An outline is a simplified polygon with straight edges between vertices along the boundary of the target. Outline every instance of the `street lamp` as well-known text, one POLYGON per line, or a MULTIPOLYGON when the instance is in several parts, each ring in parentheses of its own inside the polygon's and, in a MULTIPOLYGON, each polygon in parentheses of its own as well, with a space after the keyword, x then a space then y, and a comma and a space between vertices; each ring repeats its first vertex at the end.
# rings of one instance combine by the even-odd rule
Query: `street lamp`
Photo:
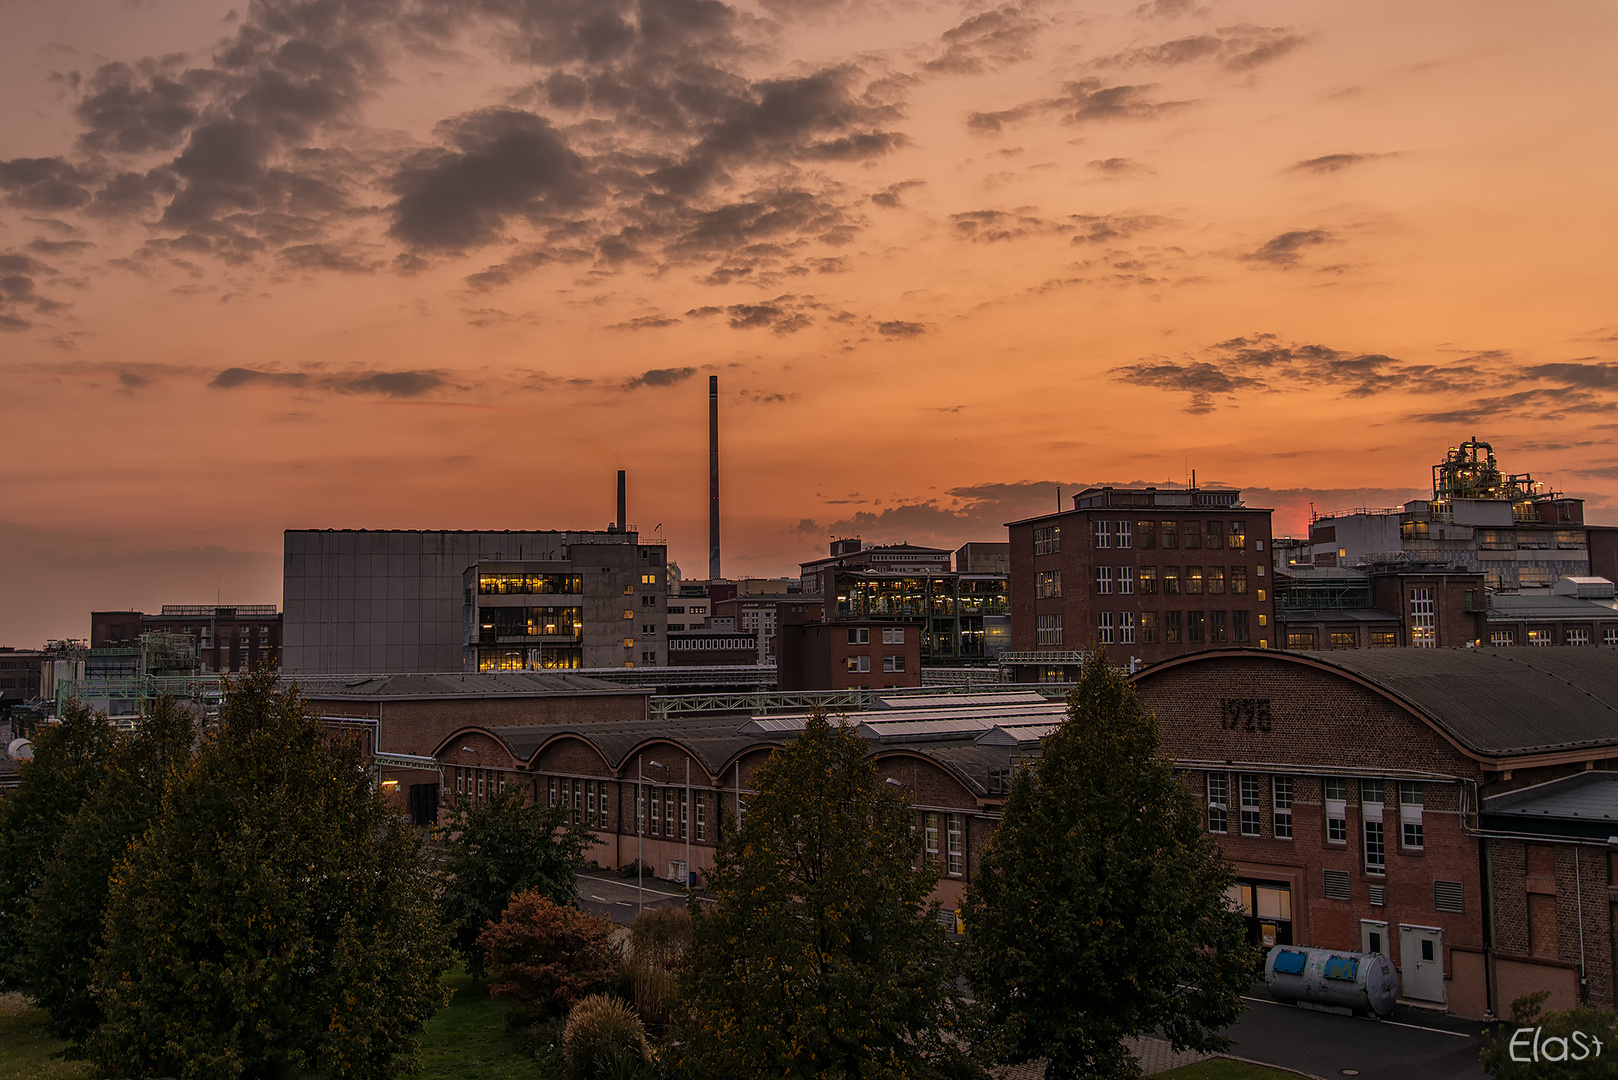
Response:
MULTIPOLYGON (((637 910, 638 914, 644 911, 644 868, 643 851, 644 819, 643 760, 637 756, 637 788, 636 792, 637 814, 637 910)), ((667 771, 668 767, 654 760, 644 763, 667 771)))

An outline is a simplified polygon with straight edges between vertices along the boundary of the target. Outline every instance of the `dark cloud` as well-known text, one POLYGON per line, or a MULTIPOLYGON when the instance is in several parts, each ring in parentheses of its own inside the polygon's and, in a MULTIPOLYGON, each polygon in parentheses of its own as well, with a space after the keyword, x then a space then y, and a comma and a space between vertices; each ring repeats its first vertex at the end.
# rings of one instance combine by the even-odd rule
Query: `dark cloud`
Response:
POLYGON ((623 389, 631 390, 643 387, 661 387, 670 386, 690 378, 696 373, 696 369, 692 367, 652 369, 623 382, 623 389))
POLYGON ((1011 3, 973 15, 941 35, 942 53, 922 64, 925 71, 948 74, 976 74, 1028 59, 1032 54, 1032 45, 1044 26, 1043 21, 1034 17, 1028 9, 1029 5, 1011 3))
POLYGON ((607 329, 626 330, 657 329, 680 324, 681 320, 677 318, 658 316, 640 316, 627 321, 610 325, 607 329))
POLYGON ((353 254, 331 243, 311 243, 285 248, 278 254, 284 263, 297 269, 326 271, 351 274, 368 273, 377 269, 377 264, 365 261, 353 254))
POLYGON ((1035 116, 1056 115, 1065 123, 1082 124, 1093 122, 1127 120, 1151 120, 1189 106, 1191 101, 1155 101, 1150 97, 1151 85, 1107 84, 1096 76, 1067 83, 1061 96, 1027 102, 999 112, 975 112, 968 115, 968 128, 983 132, 999 132, 1006 126, 1035 116))
POLYGON ((89 78, 86 95, 74 111, 86 129, 79 142, 91 151, 130 154, 173 148, 201 115, 200 102, 212 83, 218 83, 213 73, 196 69, 176 74, 173 64, 163 66, 168 70, 154 70, 156 65, 146 64, 144 72, 124 63, 105 64, 89 78))
POLYGON ((82 240, 51 240, 43 238, 36 238, 27 244, 28 249, 47 256, 62 255, 75 255, 95 248, 96 244, 82 240))
POLYGON ((1336 153, 1299 161, 1291 167, 1292 171, 1306 172, 1318 175, 1341 171, 1350 167, 1381 158, 1399 156, 1392 153, 1336 153))
POLYGON ((301 388, 309 384, 309 376, 303 373, 278 373, 238 367, 223 369, 208 385, 213 388, 224 389, 233 389, 250 385, 277 385, 301 388))
POLYGON ((1241 256, 1244 260, 1262 262, 1281 267, 1291 267, 1297 265, 1301 253, 1309 248, 1331 243, 1334 238, 1330 232, 1320 229, 1287 231, 1271 239, 1254 251, 1241 256))
POLYGON ((1139 233, 1167 224, 1167 219, 1152 215, 1069 215, 1058 218, 1041 217, 1036 208, 1024 207, 1011 211, 987 210, 970 211, 950 215, 951 229, 959 239, 988 243, 1015 240, 1034 235, 1069 235, 1073 244, 1111 243, 1127 239, 1139 233))
POLYGON ((148 377, 132 371, 125 370, 119 372, 119 382, 125 388, 131 390, 153 385, 154 380, 148 377))
POLYGON ((1618 466, 1603 466, 1592 468, 1571 470, 1576 475, 1599 479, 1618 480, 1618 466))
POLYGON ((65 305, 38 292, 38 277, 53 276, 56 272, 52 267, 30 256, 13 253, 0 253, 0 331, 19 332, 27 331, 35 326, 34 317, 62 311, 65 305))
POLYGON ((1233 71, 1249 70, 1285 56, 1305 43, 1306 37, 1283 29, 1244 25, 1219 29, 1211 33, 1187 36, 1150 46, 1135 48, 1096 61, 1099 66, 1174 66, 1207 61, 1233 71))
POLYGON ((904 321, 884 321, 877 324, 877 331, 885 337, 896 338, 913 337, 925 334, 927 330, 926 324, 904 321))
POLYGON ((443 133, 453 147, 424 151, 409 160, 393 178, 392 187, 400 197, 393 209, 394 219, 390 233, 416 250, 457 250, 493 242, 508 219, 519 216, 533 218, 547 211, 578 205, 587 191, 586 165, 547 120, 533 114, 506 108, 491 108, 464 115, 444 125, 443 133))
POLYGON ((1198 12, 1194 0, 1152 0, 1136 9, 1136 16, 1147 19, 1172 19, 1198 12))
POLYGON ((1109 176, 1121 176, 1143 174, 1151 171, 1147 166, 1127 158, 1119 157, 1106 158, 1087 162, 1088 167, 1109 176))
POLYGON ((1571 386, 1593 389, 1618 388, 1618 363, 1585 360, 1573 362, 1553 363, 1527 366, 1523 370, 1523 374, 1527 379, 1556 381, 1571 386))
POLYGON ((1050 233, 1058 227, 1055 222, 1021 211, 977 210, 950 215, 951 228, 957 237, 976 242, 992 243, 1017 239, 1030 235, 1050 233))
POLYGON ((888 208, 896 208, 902 206, 904 192, 910 188, 924 186, 926 182, 921 180, 908 180, 888 185, 883 189, 869 196, 871 203, 888 208))
POLYGON ((21 208, 59 212, 78 209, 91 202, 96 176, 91 167, 75 165, 60 157, 45 158, 19 158, 0 162, 0 190, 6 191, 8 204, 21 208))
POLYGON ((330 376, 319 381, 323 387, 342 394, 377 394, 397 398, 419 397, 446 386, 446 380, 439 372, 406 370, 394 372, 377 371, 345 376, 330 376))
POLYGON ((793 334, 814 324, 813 313, 824 309, 825 305, 818 302, 812 297, 783 295, 769 301, 751 304, 739 304, 722 307, 707 306, 686 311, 687 316, 700 318, 724 315, 729 326, 734 329, 768 329, 778 335, 793 334))

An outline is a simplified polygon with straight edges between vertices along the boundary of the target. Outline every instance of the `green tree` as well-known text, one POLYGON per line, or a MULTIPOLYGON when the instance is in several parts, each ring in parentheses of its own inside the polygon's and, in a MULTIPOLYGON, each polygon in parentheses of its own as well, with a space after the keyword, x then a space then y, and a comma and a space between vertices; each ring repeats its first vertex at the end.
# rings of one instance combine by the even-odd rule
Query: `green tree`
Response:
POLYGON ((692 903, 692 946, 681 981, 681 996, 690 1003, 683 1031, 685 1071, 716 1078, 920 1078, 979 1075, 957 1040, 964 1011, 949 943, 928 899, 939 872, 923 861, 913 813, 902 790, 882 783, 860 738, 816 713, 793 744, 777 752, 761 770, 741 824, 721 840, 709 881, 715 904, 692 903))
POLYGON ((1478 1057, 1485 1072, 1496 1080, 1537 1080, 1548 1077, 1588 1080, 1618 1077, 1618 1016, 1611 1011, 1580 1005, 1565 1011, 1542 1014, 1543 1004, 1550 994, 1542 991, 1513 1000, 1510 1021, 1486 1034, 1478 1057))
POLYGON ((0 989, 21 989, 24 973, 20 965, 27 934, 28 898, 44 879, 45 870, 79 808, 99 786, 122 738, 102 714, 74 700, 67 705, 60 723, 42 728, 34 742, 34 759, 23 764, 19 787, 0 795, 0 989))
POLYGON ((331 1078, 389 1079, 413 1067, 423 1023, 445 1002, 440 978, 449 957, 431 897, 432 882, 414 830, 383 806, 354 743, 330 740, 293 689, 279 689, 274 674, 258 673, 228 685, 217 724, 207 727, 191 765, 171 779, 156 823, 134 846, 112 882, 96 978, 104 1016, 89 1042, 90 1057, 109 1076, 169 1075, 189 1080, 280 1077, 307 1071, 331 1078))
POLYGON ((1250 985, 1257 958, 1225 897, 1233 872, 1203 825, 1200 807, 1161 754, 1156 718, 1143 708, 1133 688, 1099 650, 1091 653, 1069 700, 1068 718, 1043 744, 1039 759, 1014 777, 1000 824, 977 868, 963 906, 973 989, 992 1014, 1001 1059, 1016 1062, 1044 1058, 1050 1078, 1139 1076, 1139 1066, 1122 1041, 1160 1028, 1177 1048, 1212 1052, 1229 1044, 1218 1032, 1241 1014, 1240 994, 1250 985))
POLYGON ((94 957, 102 942, 102 926, 112 878, 133 844, 157 819, 168 775, 189 762, 197 732, 196 718, 190 708, 164 696, 138 724, 132 738, 122 740, 108 753, 100 786, 78 808, 29 897, 25 944, 18 962, 20 988, 47 1012, 47 1030, 81 1048, 99 1021, 100 1010, 94 989, 94 957))
POLYGON ((500 918, 516 892, 535 892, 562 906, 577 906, 577 873, 585 866, 585 851, 599 842, 582 823, 569 823, 569 807, 526 803, 526 788, 514 785, 483 802, 457 808, 452 819, 445 869, 447 881, 439 899, 445 923, 471 974, 481 979, 487 966, 478 939, 489 924, 500 918))

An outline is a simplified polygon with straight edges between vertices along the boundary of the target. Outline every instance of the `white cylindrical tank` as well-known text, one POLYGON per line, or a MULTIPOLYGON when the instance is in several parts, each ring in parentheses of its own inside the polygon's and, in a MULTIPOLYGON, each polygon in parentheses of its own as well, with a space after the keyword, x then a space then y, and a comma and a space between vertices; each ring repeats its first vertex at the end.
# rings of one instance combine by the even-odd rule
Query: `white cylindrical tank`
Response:
POLYGON ((10 741, 7 747, 7 756, 12 760, 17 761, 30 760, 34 754, 31 742, 24 738, 18 738, 10 741))
POLYGON ((1270 950, 1265 963, 1265 979, 1271 994, 1278 1000, 1303 1006, 1343 1011, 1367 1012, 1382 1018, 1391 1015, 1397 995, 1397 977, 1391 961, 1381 953, 1361 953, 1277 945, 1270 950))

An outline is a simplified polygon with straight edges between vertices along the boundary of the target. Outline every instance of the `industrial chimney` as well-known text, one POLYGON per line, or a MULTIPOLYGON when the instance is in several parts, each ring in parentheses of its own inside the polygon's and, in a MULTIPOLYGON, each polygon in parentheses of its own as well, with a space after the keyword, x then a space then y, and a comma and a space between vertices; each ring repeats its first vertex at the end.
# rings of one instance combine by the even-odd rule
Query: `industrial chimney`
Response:
POLYGON ((626 470, 617 470, 617 506, 616 531, 621 533, 626 531, 626 470))
POLYGON ((710 549, 709 576, 711 581, 721 578, 720 543, 718 411, 718 376, 710 376, 710 503, 709 507, 710 535, 710 549))

